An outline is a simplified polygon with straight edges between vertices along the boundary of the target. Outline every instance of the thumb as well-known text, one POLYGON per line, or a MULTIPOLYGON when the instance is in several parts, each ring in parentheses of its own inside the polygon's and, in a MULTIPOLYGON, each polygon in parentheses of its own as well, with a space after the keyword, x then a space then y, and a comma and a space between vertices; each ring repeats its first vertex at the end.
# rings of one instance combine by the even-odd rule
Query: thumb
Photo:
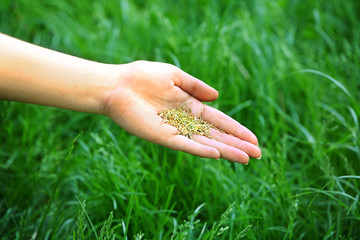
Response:
POLYGON ((213 101, 217 99, 218 95, 218 91, 213 88, 202 81, 181 70, 180 70, 176 76, 174 80, 174 84, 180 88, 194 97, 201 101, 213 101))

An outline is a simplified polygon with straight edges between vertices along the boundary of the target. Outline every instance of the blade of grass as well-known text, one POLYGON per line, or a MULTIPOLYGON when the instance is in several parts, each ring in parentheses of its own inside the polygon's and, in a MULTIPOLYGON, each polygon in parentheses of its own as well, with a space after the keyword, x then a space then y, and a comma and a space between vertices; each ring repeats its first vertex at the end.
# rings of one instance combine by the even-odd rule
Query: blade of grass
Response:
POLYGON ((299 73, 312 73, 323 77, 329 80, 335 84, 337 86, 348 96, 352 99, 353 98, 352 96, 345 86, 339 81, 328 75, 319 71, 311 69, 305 69, 297 71, 299 73))
POLYGON ((96 239, 98 240, 99 239, 95 228, 85 208, 85 207, 78 197, 76 195, 76 198, 82 209, 82 210, 86 216, 89 223, 94 234, 96 239))
POLYGON ((75 143, 80 136, 81 134, 80 132, 73 140, 70 146, 70 148, 67 155, 63 160, 60 165, 62 166, 62 168, 58 176, 57 180, 55 184, 51 195, 47 205, 45 211, 43 215, 39 226, 36 233, 36 238, 41 235, 42 230, 45 220, 48 215, 50 207, 53 201, 59 186, 59 185, 63 178, 65 173, 67 160, 68 161, 71 158, 72 154, 73 151, 75 147, 75 143))

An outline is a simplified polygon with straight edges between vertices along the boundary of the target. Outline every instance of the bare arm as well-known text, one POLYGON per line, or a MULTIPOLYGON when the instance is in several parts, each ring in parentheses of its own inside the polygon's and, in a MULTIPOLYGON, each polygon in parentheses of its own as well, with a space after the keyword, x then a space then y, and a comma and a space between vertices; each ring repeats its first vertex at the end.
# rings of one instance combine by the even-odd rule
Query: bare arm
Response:
POLYGON ((112 119, 127 131, 146 140, 163 145, 172 149, 186 152, 202 157, 221 158, 240 163, 247 163, 250 157, 258 158, 262 155, 260 150, 257 146, 257 138, 252 132, 221 112, 204 104, 199 101, 214 101, 218 95, 217 91, 204 83, 170 64, 142 61, 120 65, 103 64, 71 56, 37 46, 0 34, 0 99, 32 103, 106 115, 112 119), (177 128, 162 123, 162 119, 157 115, 159 111, 165 108, 178 106, 185 102, 190 102, 189 106, 194 114, 202 117, 209 122, 224 130, 229 134, 221 133, 215 130, 211 131, 212 140, 202 136, 196 136, 191 140, 177 134, 177 128))
POLYGON ((51 106, 87 112, 100 113, 101 103, 107 92, 112 89, 116 81, 114 76, 111 76, 110 66, 103 64, 94 62, 71 56, 34 45, 18 40, 0 33, 0 99, 11 100, 51 106))

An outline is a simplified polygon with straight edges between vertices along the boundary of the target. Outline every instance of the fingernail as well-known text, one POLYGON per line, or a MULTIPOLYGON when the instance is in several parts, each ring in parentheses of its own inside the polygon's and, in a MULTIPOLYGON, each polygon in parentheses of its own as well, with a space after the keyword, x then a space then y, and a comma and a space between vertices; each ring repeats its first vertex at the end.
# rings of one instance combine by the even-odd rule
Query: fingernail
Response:
POLYGON ((258 158, 256 158, 260 160, 262 157, 262 153, 261 156, 258 158))

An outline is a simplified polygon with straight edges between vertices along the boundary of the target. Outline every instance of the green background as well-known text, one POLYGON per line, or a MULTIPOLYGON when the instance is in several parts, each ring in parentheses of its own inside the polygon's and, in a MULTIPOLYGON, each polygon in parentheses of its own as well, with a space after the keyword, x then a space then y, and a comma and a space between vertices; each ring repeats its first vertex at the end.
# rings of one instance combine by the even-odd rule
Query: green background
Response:
POLYGON ((247 166, 227 162, 194 157, 184 153, 172 151, 131 136, 106 117, 34 105, 0 101, 0 236, 4 239, 108 239, 113 231, 117 239, 171 239, 238 239, 244 237, 250 239, 359 239, 360 233, 359 199, 360 195, 360 141, 359 137, 360 93, 360 1, 342 0, 315 1, 281 0, 167 1, 163 0, 145 1, 85 1, 39 1, 14 1, 2 0, 0 4, 0 32, 46 47, 84 58, 107 63, 125 63, 141 59, 172 63, 216 88, 220 94, 219 99, 211 104, 234 118, 249 128, 258 136, 263 155, 261 160, 252 159, 247 166), (101 228, 112 211, 113 215, 111 226, 101 228))

